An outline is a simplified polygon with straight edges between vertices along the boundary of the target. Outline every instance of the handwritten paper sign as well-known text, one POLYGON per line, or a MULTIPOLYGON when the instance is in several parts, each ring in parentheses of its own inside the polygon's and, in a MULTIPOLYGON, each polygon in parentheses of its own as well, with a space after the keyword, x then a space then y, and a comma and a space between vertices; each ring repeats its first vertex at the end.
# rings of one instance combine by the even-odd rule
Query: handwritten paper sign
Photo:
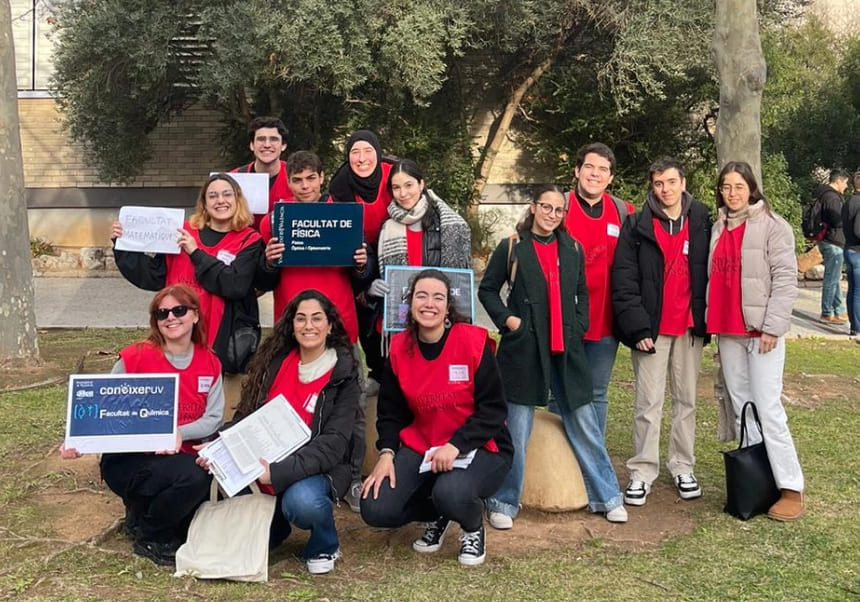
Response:
MULTIPOLYGON (((231 172, 227 174, 236 181, 248 203, 251 213, 259 215, 263 215, 269 212, 269 174, 261 173, 237 172, 231 172)), ((215 175, 220 172, 213 172, 209 175, 215 175)))
POLYGON ((130 206, 125 206, 120 209, 119 220, 123 228, 123 233, 121 237, 117 238, 115 248, 120 250, 136 252, 147 252, 171 254, 178 254, 180 250, 177 242, 179 234, 177 230, 183 227, 184 213, 183 209, 130 206))

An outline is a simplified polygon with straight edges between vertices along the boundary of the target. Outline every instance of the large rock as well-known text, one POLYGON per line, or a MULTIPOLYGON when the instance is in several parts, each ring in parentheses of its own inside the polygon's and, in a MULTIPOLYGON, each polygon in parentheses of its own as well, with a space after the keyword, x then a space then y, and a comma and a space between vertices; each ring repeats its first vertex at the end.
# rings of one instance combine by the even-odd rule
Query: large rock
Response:
POLYGON ((86 270, 97 270, 101 271, 105 269, 104 254, 104 250, 100 247, 86 247, 81 249, 80 254, 80 260, 82 268, 86 270))
POLYGON ((813 280, 818 281, 823 280, 825 269, 823 264, 819 264, 812 267, 806 270, 803 274, 805 280, 813 280))
POLYGON ((559 512, 577 510, 587 506, 588 500, 581 471, 565 432, 560 417, 548 411, 538 410, 535 415, 533 428, 526 454, 525 475, 521 502, 523 506, 550 512, 559 512))
POLYGON ((823 263, 823 258, 817 245, 814 246, 807 252, 798 256, 797 258, 798 264, 798 272, 805 275, 812 268, 823 263))

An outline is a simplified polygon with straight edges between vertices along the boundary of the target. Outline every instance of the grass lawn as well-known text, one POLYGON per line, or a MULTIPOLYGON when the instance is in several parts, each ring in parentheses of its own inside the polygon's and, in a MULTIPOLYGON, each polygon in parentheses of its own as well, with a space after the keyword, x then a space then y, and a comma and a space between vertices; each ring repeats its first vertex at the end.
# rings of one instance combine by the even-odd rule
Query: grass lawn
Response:
MULTIPOLYGON (((724 485, 721 451, 736 446, 716 442, 716 406, 712 398, 713 349, 706 352, 701 373, 696 472, 705 494, 694 502, 678 501, 667 475, 662 473, 645 508, 630 508, 630 524, 609 528, 603 519, 580 512, 555 515, 531 512, 508 533, 488 531, 488 560, 481 568, 462 568, 456 561, 456 542, 447 542, 439 554, 421 557, 408 545, 418 530, 405 529, 393 534, 365 527, 343 507, 336 510, 345 556, 330 575, 311 578, 298 557, 306 535, 300 531, 270 556, 270 582, 261 585, 175 579, 170 572, 132 554, 129 541, 109 528, 122 513, 121 503, 102 485, 92 458, 67 463, 57 460, 55 451, 64 430, 66 387, 60 384, 0 394, 0 590, 0 598, 27 600, 445 600, 811 600, 860 600, 860 453, 856 450, 860 428, 860 347, 852 342, 789 341, 786 372, 787 411, 807 481, 807 514, 798 522, 784 525, 760 516, 743 523, 723 513, 724 485), (568 537, 573 525, 582 527, 582 536, 568 537), (542 526, 531 541, 528 525, 542 526)), ((123 343, 141 338, 141 331, 119 330, 49 331, 41 336, 41 349, 47 364, 40 372, 4 374, 4 383, 45 382, 70 371, 83 360, 84 372, 106 372, 123 343)), ((620 351, 613 381, 607 442, 623 488, 627 478, 622 467, 631 450, 632 383, 628 351, 620 351)))

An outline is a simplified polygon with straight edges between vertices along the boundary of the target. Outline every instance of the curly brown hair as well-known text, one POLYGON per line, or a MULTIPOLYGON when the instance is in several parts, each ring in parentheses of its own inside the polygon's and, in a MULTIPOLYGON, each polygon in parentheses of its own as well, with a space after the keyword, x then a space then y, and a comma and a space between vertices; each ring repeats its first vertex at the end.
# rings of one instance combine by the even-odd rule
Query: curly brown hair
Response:
POLYGON ((294 319, 300 304, 307 300, 315 300, 319 302, 331 327, 331 331, 326 338, 326 348, 343 349, 352 354, 352 344, 335 305, 320 290, 308 289, 297 294, 288 304, 282 316, 274 326, 272 334, 263 342, 248 366, 248 372, 243 381, 240 401, 236 413, 249 414, 264 404, 274 375, 270 373, 270 369, 277 371, 281 364, 273 365, 274 360, 279 357, 284 358, 294 349, 298 347, 294 334, 294 319))

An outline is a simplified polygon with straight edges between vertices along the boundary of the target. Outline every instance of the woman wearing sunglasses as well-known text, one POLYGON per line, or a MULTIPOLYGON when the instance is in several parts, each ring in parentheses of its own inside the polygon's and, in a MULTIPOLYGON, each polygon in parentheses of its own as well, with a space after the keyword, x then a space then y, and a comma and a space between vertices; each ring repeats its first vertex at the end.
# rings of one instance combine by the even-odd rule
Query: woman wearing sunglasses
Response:
MULTIPOLYGON (((114 250, 117 267, 126 279, 143 290, 158 290, 167 285, 185 283, 194 289, 200 300, 200 314, 207 321, 208 343, 221 359, 225 372, 242 374, 253 350, 245 354, 236 354, 237 345, 231 339, 237 324, 259 324, 259 312, 253 285, 255 270, 263 245, 260 235, 251 226, 253 218, 238 183, 226 173, 219 173, 209 177, 202 187, 197 198, 195 212, 179 231, 178 240, 181 253, 148 255, 143 253, 114 250)), ((112 237, 114 241, 123 235, 122 223, 113 223, 112 237)))
POLYGON ((559 187, 549 185, 539 188, 524 218, 517 226, 518 243, 503 240, 491 257, 478 291, 478 297, 501 334, 497 357, 507 399, 507 422, 515 447, 512 469, 498 491, 487 502, 490 524, 497 529, 510 529, 518 512, 523 485, 526 449, 533 425, 535 406, 546 406, 551 390, 571 446, 579 462, 592 512, 603 513, 610 522, 627 522, 627 517, 617 479, 606 448, 597 410, 592 402, 592 384, 583 344, 583 336, 588 327, 588 304, 582 247, 569 236, 563 223, 566 210, 565 199, 559 187), (501 289, 510 279, 514 281, 506 302, 502 298, 501 289), (512 279, 514 263, 517 267, 512 279))
MULTIPOLYGON (((173 565, 176 551, 186 537, 188 525, 196 509, 209 493, 210 476, 195 463, 196 453, 192 446, 215 433, 222 423, 224 403, 220 361, 208 347, 206 340, 206 327, 201 318, 198 297, 190 287, 181 284, 167 287, 158 292, 150 304, 150 333, 146 340, 128 346, 121 350, 111 373, 179 373, 178 433, 175 448, 154 453, 125 453, 103 454, 100 461, 101 476, 110 489, 122 498, 126 510, 125 529, 134 542, 133 551, 162 565, 173 565)), ((66 459, 81 457, 78 451, 60 446, 61 456, 66 459)))

